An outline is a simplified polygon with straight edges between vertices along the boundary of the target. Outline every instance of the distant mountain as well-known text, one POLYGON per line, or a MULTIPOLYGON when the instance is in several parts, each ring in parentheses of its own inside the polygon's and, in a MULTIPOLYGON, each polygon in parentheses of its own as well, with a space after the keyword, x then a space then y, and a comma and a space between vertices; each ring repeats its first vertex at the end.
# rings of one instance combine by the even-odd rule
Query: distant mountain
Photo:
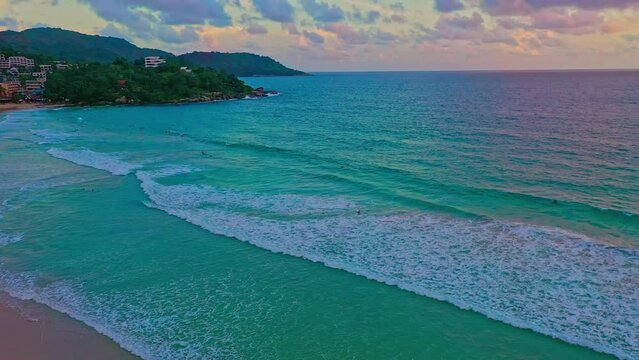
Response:
POLYGON ((288 68, 270 57, 257 55, 249 53, 231 53, 209 52, 194 52, 178 56, 189 63, 196 65, 220 70, 224 70, 237 76, 285 76, 306 75, 303 72, 288 68))
MULTIPOLYGON (((34 28, 19 32, 13 31, 0 31, 0 49, 7 48, 20 53, 49 56, 55 59, 81 63, 93 62, 110 63, 120 56, 132 61, 147 56, 160 56, 166 58, 175 58, 174 54, 162 50, 141 48, 123 39, 96 35, 88 35, 73 31, 55 28, 34 28)), ((196 52, 179 56, 178 58, 192 64, 224 71, 239 76, 276 76, 303 75, 304 73, 296 70, 290 69, 271 58, 248 53, 211 53, 196 52)))
POLYGON ((140 48, 123 39, 111 37, 106 37, 95 35, 88 35, 72 31, 54 28, 35 28, 19 32, 11 31, 0 32, 0 48, 8 47, 17 52, 46 55, 57 59, 75 62, 99 62, 104 63, 111 62, 117 58, 122 57, 133 60, 146 56, 154 56, 171 57, 175 56, 162 50, 140 48))

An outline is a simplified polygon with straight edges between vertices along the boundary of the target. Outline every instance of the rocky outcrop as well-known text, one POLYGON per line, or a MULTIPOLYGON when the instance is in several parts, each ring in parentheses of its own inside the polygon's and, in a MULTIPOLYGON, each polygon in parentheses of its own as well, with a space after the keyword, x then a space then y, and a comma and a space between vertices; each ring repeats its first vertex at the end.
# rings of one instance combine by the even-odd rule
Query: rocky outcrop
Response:
POLYGON ((262 87, 255 88, 247 97, 253 98, 257 98, 273 96, 279 95, 280 94, 276 91, 266 90, 262 87))

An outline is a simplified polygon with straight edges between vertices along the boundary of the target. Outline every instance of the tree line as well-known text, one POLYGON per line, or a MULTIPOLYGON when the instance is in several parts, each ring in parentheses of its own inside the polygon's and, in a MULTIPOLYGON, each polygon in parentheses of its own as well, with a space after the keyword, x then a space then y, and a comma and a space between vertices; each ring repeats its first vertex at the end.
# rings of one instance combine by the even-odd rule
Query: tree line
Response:
POLYGON ((119 103, 164 103, 184 101, 191 101, 202 98, 207 99, 226 99, 244 96, 252 91, 250 87, 233 75, 227 73, 206 68, 197 67, 188 72, 180 69, 184 64, 179 61, 170 61, 157 68, 146 68, 139 62, 130 62, 123 58, 119 58, 110 64, 94 63, 84 64, 62 71, 57 71, 49 75, 46 82, 45 96, 49 101, 89 105, 119 103))

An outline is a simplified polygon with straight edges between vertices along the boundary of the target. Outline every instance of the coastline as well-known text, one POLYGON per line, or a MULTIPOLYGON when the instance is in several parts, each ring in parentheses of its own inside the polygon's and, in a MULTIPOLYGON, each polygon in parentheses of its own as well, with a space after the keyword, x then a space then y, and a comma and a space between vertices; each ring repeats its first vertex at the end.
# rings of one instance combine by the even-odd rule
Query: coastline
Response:
POLYGON ((279 95, 279 91, 265 90, 262 88, 258 88, 248 93, 233 97, 200 97, 189 99, 182 99, 174 101, 158 102, 115 102, 109 103, 87 104, 57 103, 0 103, 0 114, 16 111, 24 110, 41 109, 67 107, 85 107, 108 106, 134 106, 157 105, 179 105, 203 103, 213 103, 236 100, 265 98, 279 95))
POLYGON ((31 301, 19 300, 0 290, 0 347, 3 357, 14 360, 61 359, 133 360, 140 359, 125 350, 112 340, 96 331, 83 323, 38 303, 31 301))
POLYGON ((51 104, 29 103, 22 103, 18 104, 14 103, 2 103, 0 106, 0 113, 3 113, 15 111, 32 109, 49 108, 56 108, 66 106, 63 104, 51 104))

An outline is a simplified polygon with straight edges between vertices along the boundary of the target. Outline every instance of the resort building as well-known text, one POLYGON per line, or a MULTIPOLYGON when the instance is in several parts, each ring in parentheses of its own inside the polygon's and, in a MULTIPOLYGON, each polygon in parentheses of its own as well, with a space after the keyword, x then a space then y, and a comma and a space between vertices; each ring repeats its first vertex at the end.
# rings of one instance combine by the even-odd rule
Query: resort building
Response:
POLYGON ((39 65, 39 68, 41 72, 52 72, 53 70, 53 69, 52 65, 39 65))
POLYGON ((0 69, 9 69, 11 68, 11 64, 9 60, 4 57, 4 55, 3 54, 0 58, 0 69))
POLYGON ((156 68, 165 63, 167 61, 158 56, 151 56, 149 57, 145 57, 144 59, 146 68, 156 68))
POLYGON ((180 70, 185 72, 190 73, 193 71, 187 67, 183 66, 184 67, 180 67, 180 70))
POLYGON ((25 83, 25 89, 27 93, 31 93, 37 90, 43 89, 44 87, 44 83, 38 80, 27 80, 25 83))
POLYGON ((1 88, 5 91, 2 91, 6 97, 10 97, 12 96, 16 93, 20 92, 21 90, 20 82, 16 81, 11 81, 9 82, 4 82, 0 83, 0 88, 1 88))
POLYGON ((40 72, 34 72, 30 75, 34 78, 42 78, 46 80, 47 74, 46 72, 42 71, 40 72))
POLYGON ((11 67, 34 67, 36 62, 32 59, 27 58, 23 56, 12 56, 8 58, 11 67))
POLYGON ((56 65, 56 69, 59 70, 67 70, 70 66, 70 65, 63 63, 57 63, 56 65))

